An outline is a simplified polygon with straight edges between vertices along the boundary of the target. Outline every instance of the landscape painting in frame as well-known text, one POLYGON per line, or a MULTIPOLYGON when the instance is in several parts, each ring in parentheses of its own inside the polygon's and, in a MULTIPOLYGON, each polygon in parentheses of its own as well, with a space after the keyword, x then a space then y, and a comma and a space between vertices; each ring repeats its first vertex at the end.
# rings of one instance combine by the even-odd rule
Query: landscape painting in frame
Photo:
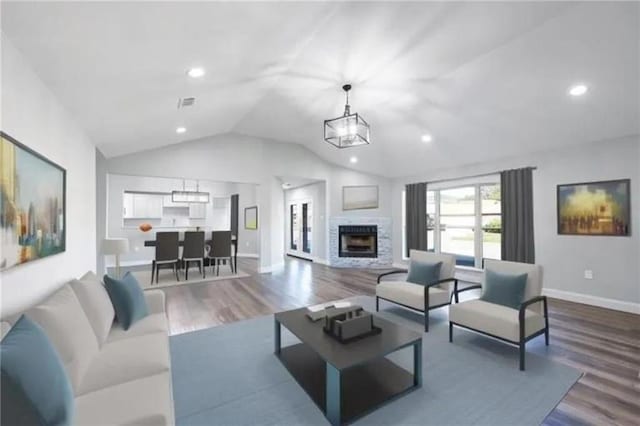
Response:
POLYGON ((258 230, 258 210, 257 206, 252 206, 254 207, 249 207, 245 208, 244 215, 245 229, 250 230, 258 230))
POLYGON ((4 133, 0 132, 0 231, 1 235, 0 270, 5 270, 27 262, 64 252, 66 243, 65 239, 66 227, 65 197, 66 171, 4 133))
POLYGON ((573 184, 558 185, 557 190, 558 216, 558 233, 568 235, 591 235, 614 236, 630 236, 630 179, 573 184))
POLYGON ((361 186, 343 186, 343 210, 373 209, 378 208, 378 185, 365 185, 361 186))

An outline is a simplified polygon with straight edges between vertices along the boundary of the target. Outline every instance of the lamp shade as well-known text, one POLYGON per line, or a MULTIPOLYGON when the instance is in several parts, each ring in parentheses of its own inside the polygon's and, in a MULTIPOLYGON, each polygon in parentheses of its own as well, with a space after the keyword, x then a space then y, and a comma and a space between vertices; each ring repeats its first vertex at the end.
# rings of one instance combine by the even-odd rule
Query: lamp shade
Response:
POLYGON ((102 250, 103 254, 108 255, 116 255, 123 254, 129 251, 129 240, 125 238, 107 238, 103 240, 102 246, 102 250))

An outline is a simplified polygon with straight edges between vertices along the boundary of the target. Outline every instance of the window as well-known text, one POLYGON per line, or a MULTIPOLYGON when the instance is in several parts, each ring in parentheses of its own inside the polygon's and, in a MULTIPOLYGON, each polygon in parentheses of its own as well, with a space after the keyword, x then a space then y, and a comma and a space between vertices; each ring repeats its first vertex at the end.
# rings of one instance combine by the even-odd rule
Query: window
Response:
POLYGON ((480 185, 481 212, 482 218, 482 252, 484 258, 497 259, 501 259, 501 192, 499 183, 491 185, 480 185))
MULTIPOLYGON (((482 258, 501 259, 501 214, 500 187, 497 176, 489 176, 481 181, 462 184, 458 186, 453 186, 454 182, 437 186, 427 191, 427 217, 428 251, 455 254, 457 265, 476 267, 482 267, 482 258)), ((403 194, 403 229, 406 233, 404 209, 407 208, 404 204, 405 199, 403 194)), ((403 246, 406 247, 406 238, 403 234, 403 246)))

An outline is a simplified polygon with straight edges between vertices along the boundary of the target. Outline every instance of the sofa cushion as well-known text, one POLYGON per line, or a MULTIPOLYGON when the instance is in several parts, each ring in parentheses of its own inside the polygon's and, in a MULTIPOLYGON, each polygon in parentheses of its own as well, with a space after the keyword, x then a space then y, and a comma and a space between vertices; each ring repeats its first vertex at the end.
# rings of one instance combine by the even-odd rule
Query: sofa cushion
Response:
MULTIPOLYGON (((450 305, 449 312, 449 320, 451 322, 493 335, 514 342, 519 342, 519 310, 477 299, 456 304, 450 305)), ((527 309, 525 313, 525 338, 539 331, 545 327, 544 317, 536 312, 532 310, 527 309)))
POLYGON ((71 281, 70 284, 82 306, 96 336, 100 346, 104 343, 113 323, 115 315, 114 309, 108 294, 102 283, 96 275, 92 272, 88 272, 78 280, 71 281))
POLYGON ((133 275, 129 271, 120 279, 116 279, 105 275, 104 278, 105 285, 115 311, 117 320, 122 326, 126 330, 137 321, 148 315, 148 309, 142 288, 133 275))
POLYGON ((484 301, 501 305, 515 309, 519 309, 522 302, 527 281, 527 274, 506 274, 500 273, 487 269, 485 272, 483 291, 480 299, 484 301))
MULTIPOLYGON (((38 423, 50 425, 72 425, 74 406, 73 392, 61 360, 42 328, 26 316, 22 316, 7 334, 0 344, 2 393, 12 393, 12 404, 3 404, 3 424, 28 424, 36 418, 38 423)), ((3 399, 7 402, 6 397, 11 395, 4 395, 3 399)))
POLYGON ((168 371, 163 373, 109 387, 82 395, 76 398, 76 409, 75 424, 80 426, 87 425, 124 425, 153 424, 158 426, 175 424, 171 384, 171 373, 168 371))
POLYGON ((114 341, 108 341, 104 344, 99 353, 92 361, 82 381, 78 394, 84 394, 107 387, 117 385, 129 381, 157 374, 169 370, 170 366, 168 339, 165 332, 141 335, 134 339, 122 339, 114 341))
POLYGON ((96 336, 84 311, 74 292, 68 283, 42 303, 28 310, 25 314, 41 326, 52 343, 63 363, 75 391, 77 391, 82 377, 92 359, 99 350, 96 336))
POLYGON ((437 282, 440 278, 440 270, 443 262, 427 262, 411 260, 409 267, 409 271, 406 280, 408 282, 425 286, 437 282))
MULTIPOLYGON (((383 281, 376 286, 376 296, 389 300, 420 310, 424 310, 424 294, 425 286, 408 282, 392 281, 383 281)), ((448 303, 450 297, 449 292, 438 287, 429 287, 429 307, 432 307, 448 303)))

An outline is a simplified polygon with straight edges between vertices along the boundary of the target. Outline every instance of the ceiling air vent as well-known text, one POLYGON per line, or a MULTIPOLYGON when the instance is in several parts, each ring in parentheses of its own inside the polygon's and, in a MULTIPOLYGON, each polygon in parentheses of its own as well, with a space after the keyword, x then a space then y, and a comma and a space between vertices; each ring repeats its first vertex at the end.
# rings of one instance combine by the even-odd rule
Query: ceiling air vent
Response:
POLYGON ((195 97, 188 97, 186 98, 179 98, 178 101, 178 109, 185 107, 189 107, 194 105, 195 101, 195 97))

